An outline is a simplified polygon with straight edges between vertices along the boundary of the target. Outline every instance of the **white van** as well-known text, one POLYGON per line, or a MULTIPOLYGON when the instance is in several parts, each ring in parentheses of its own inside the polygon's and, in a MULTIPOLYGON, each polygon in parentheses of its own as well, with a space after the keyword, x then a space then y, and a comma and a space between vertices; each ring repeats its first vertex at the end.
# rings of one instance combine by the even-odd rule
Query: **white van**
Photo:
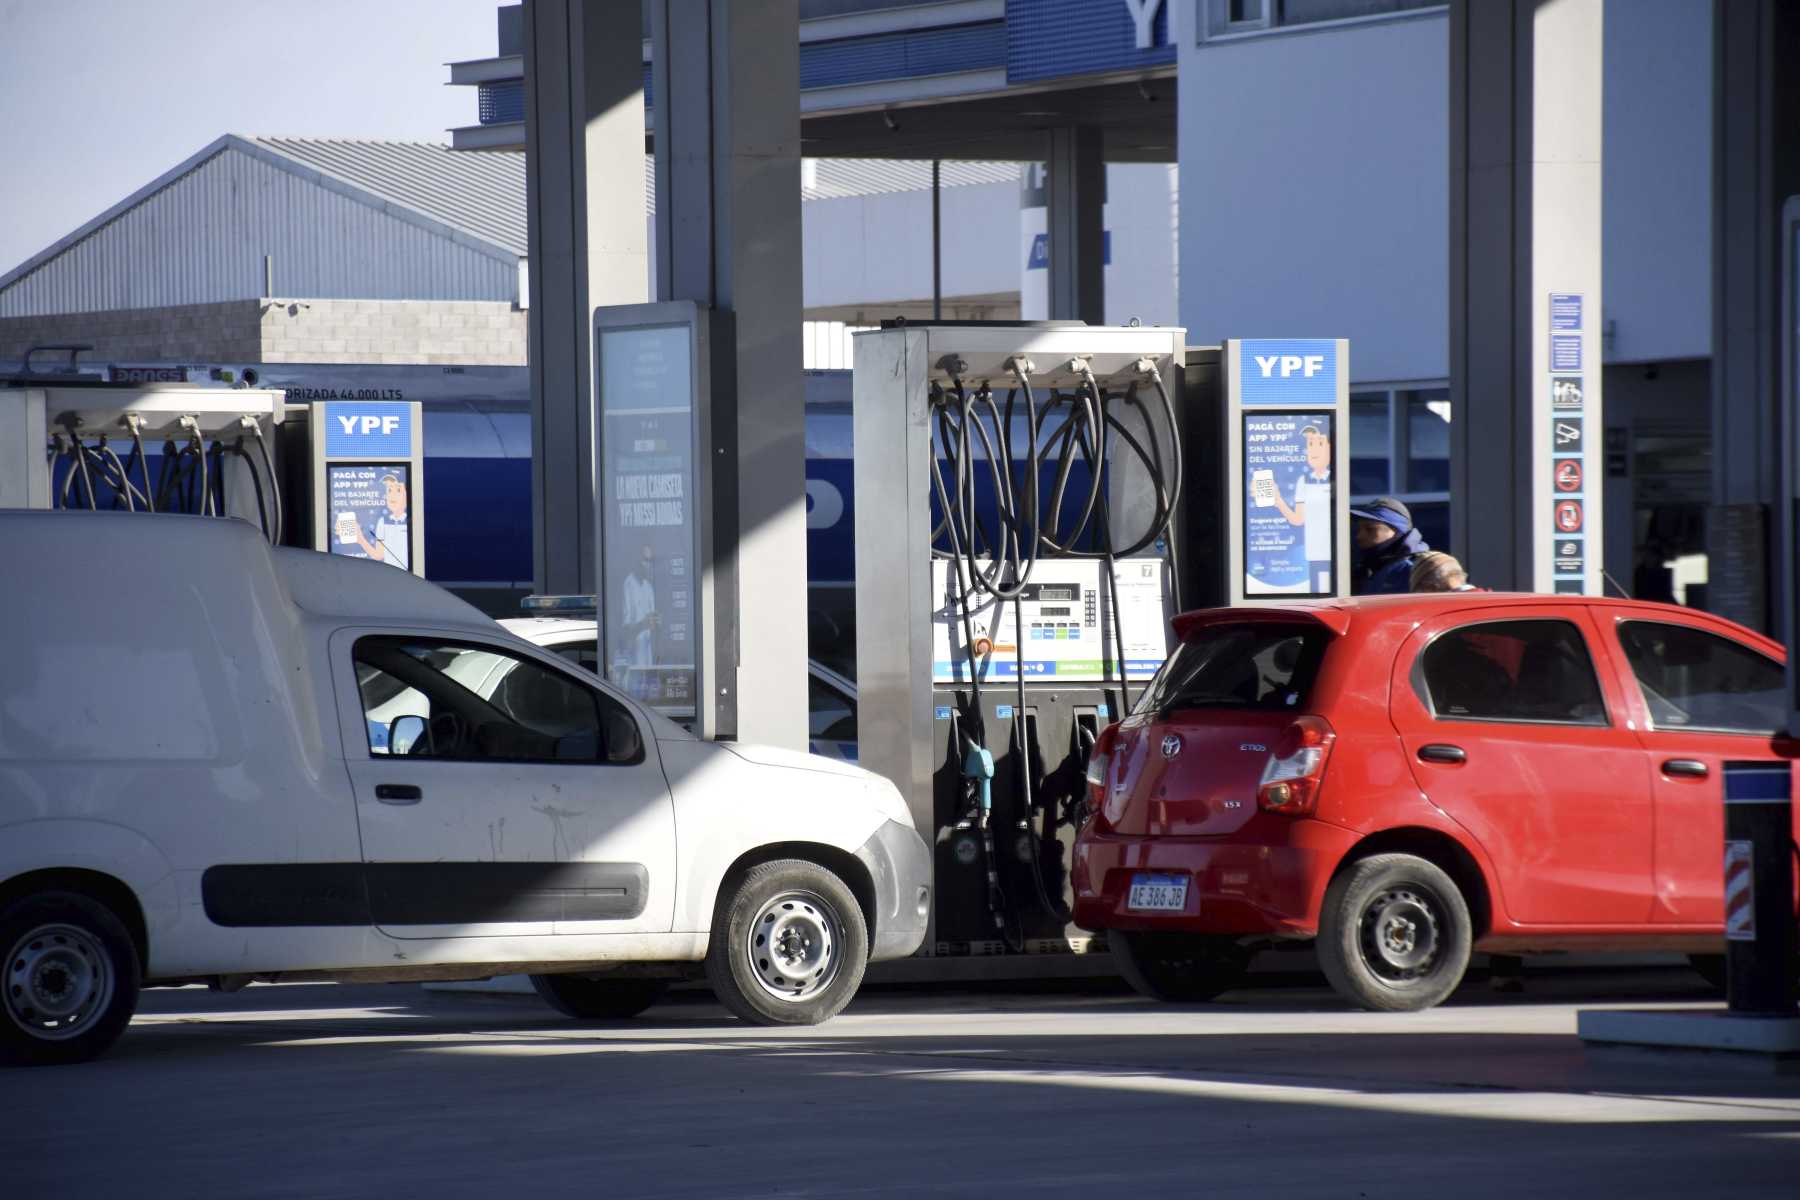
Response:
POLYGON ((143 514, 0 512, 0 788, 0 1062, 71 1062, 100 1054, 128 1024, 140 987, 203 982, 229 989, 257 980, 443 980, 525 972, 548 1002, 576 1018, 628 1017, 651 1005, 670 980, 703 970, 724 1005, 750 1022, 813 1023, 832 1017, 855 994, 867 962, 910 955, 924 938, 931 859, 892 783, 839 761, 765 747, 701 741, 432 585, 386 565, 269 546, 241 521, 143 514))

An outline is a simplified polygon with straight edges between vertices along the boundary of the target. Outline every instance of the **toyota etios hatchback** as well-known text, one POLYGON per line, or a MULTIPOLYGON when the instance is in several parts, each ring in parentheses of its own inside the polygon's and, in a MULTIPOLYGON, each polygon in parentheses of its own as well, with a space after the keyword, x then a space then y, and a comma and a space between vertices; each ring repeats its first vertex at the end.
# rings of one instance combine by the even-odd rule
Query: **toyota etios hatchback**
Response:
POLYGON ((1207 1000, 1236 983, 1254 950, 1284 940, 1313 939, 1331 985, 1354 1005, 1406 1011, 1437 1005, 1459 985, 1471 952, 1683 950, 1711 969, 1723 949, 1721 761, 1773 756, 1771 737, 1786 719, 1781 646, 1746 629, 1688 608, 1592 598, 1459 593, 1191 612, 1174 621, 1180 644, 1129 717, 1102 733, 1090 762, 1090 814, 1072 858, 1076 923, 1108 934, 1122 973, 1143 993, 1166 1000, 1207 1000))

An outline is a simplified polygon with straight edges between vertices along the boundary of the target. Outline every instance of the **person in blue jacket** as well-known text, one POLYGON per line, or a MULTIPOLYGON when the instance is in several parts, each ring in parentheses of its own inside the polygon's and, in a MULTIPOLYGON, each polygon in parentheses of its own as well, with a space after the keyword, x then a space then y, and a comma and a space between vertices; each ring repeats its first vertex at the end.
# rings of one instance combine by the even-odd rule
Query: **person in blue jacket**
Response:
POLYGON ((1363 507, 1350 510, 1354 525, 1353 539, 1357 548, 1357 560, 1353 578, 1353 594, 1362 595, 1404 593, 1410 591, 1410 576, 1418 557, 1431 549, 1413 525, 1410 512, 1401 501, 1383 496, 1363 507))

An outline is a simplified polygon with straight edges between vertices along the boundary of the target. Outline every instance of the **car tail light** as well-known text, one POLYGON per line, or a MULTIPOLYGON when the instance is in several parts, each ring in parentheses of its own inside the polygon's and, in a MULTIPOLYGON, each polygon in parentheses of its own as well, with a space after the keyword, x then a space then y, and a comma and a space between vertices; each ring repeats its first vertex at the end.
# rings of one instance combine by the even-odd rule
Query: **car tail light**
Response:
POLYGON ((1308 715, 1297 717, 1273 746, 1259 785, 1258 804, 1266 811, 1288 815, 1308 815, 1314 811, 1335 735, 1330 725, 1321 717, 1308 715))
POLYGON ((1086 780, 1088 792, 1088 810, 1098 819, 1104 805, 1113 755, 1119 736, 1119 725, 1115 723, 1106 727, 1099 735, 1089 753, 1086 771, 1086 780))

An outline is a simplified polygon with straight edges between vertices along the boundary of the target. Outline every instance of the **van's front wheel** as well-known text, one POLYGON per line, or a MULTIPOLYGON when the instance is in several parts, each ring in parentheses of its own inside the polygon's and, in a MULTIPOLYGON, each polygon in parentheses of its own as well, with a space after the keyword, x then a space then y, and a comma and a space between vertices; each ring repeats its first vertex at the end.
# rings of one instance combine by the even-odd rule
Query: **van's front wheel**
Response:
POLYGON ((140 988, 140 965, 136 949, 122 922, 108 908, 85 896, 69 892, 47 892, 20 899, 0 914, 0 1026, 0 1065, 55 1065, 87 1061, 106 1051, 120 1037, 134 1012, 140 988))
POLYGON ((1438 1005, 1460 985, 1472 950, 1472 923, 1465 900, 1454 881, 1437 865, 1416 856, 1395 853, 1369 856, 1341 872, 1326 889, 1317 944, 1321 967, 1335 991, 1360 1008, 1379 1011, 1417 1011, 1438 1005))
POLYGON ((847 886, 832 872, 805 860, 783 859, 752 867, 720 903, 706 961, 707 977, 720 1001, 741 1019, 758 1024, 818 1024, 835 1015, 853 998, 862 981, 869 954, 868 932, 861 908, 847 886))

